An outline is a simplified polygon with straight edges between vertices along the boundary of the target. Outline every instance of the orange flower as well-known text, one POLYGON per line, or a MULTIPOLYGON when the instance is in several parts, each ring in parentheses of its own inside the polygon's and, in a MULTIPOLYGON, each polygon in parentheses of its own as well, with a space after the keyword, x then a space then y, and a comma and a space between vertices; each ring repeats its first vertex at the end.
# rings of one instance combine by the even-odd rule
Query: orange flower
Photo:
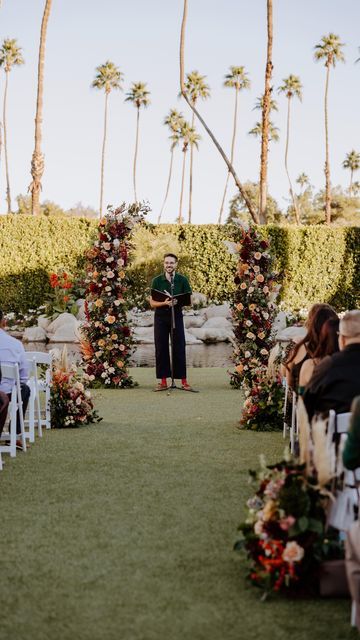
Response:
POLYGON ((68 295, 64 295, 63 300, 65 301, 63 302, 68 302, 70 298, 69 297, 68 295))
POLYGON ((117 367, 119 368, 123 368, 124 366, 124 362, 120 360, 116 362, 117 367))
POLYGON ((124 279, 126 274, 125 273, 124 271, 120 271, 119 273, 119 277, 122 279, 124 279))
POLYGON ((82 340, 80 344, 81 351, 85 360, 91 359, 91 356, 92 358, 94 352, 92 346, 89 341, 83 340, 82 340))
POLYGON ((242 311, 244 309, 244 305, 242 303, 238 303, 236 306, 236 307, 238 311, 242 311))
POLYGON ((241 364, 237 365, 235 369, 238 373, 242 373, 244 368, 245 367, 241 364))
POLYGON ((262 282, 264 282, 264 276, 262 274, 258 274, 256 277, 256 280, 261 283, 262 282))
POLYGON ((107 315, 105 318, 105 321, 109 324, 113 324, 116 320, 115 316, 111 315, 107 315))
POLYGON ((116 335, 115 333, 111 335, 111 339, 114 340, 116 340, 118 336, 117 337, 117 333, 116 335))
POLYGON ((94 304, 95 304, 95 306, 99 308, 103 306, 103 304, 104 304, 102 299, 97 299, 94 304))
POLYGON ((104 347, 106 343, 104 339, 99 339, 97 344, 98 344, 99 347, 104 347))

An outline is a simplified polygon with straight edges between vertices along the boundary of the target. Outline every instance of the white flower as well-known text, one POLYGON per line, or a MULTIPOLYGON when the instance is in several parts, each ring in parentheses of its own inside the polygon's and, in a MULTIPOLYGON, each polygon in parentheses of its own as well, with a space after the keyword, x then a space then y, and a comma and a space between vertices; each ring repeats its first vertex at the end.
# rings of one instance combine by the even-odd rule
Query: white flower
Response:
POLYGON ((114 373, 115 371, 114 367, 109 367, 108 370, 109 373, 114 373))
POLYGON ((106 378, 107 374, 106 372, 102 372, 101 375, 102 378, 106 378))
POLYGON ((106 261, 108 263, 112 263, 110 262, 114 261, 114 258, 115 257, 111 256, 107 258, 106 261))
POLYGON ((248 319, 245 323, 247 327, 248 325, 248 327, 252 326, 252 322, 249 320, 248 319))
POLYGON ((117 264, 120 266, 124 266, 124 260, 121 258, 120 258, 117 260, 117 264))
POLYGON ((304 555, 304 549, 295 541, 287 542, 287 543, 282 555, 283 560, 291 564, 295 562, 299 562, 303 559, 304 555))
POLYGON ((105 291, 111 291, 111 285, 110 287, 109 285, 105 287, 105 291))
MULTIPOLYGON (((95 377, 92 373, 90 376, 89 374, 89 380, 92 381, 96 378, 95 377)), ((85 393, 89 393, 91 392, 87 392, 85 393)))
POLYGON ((247 338, 253 340, 256 338, 255 334, 251 333, 253 332, 248 332, 246 335, 247 338))
POLYGON ((255 292, 254 291, 254 286, 253 288, 252 286, 248 288, 248 292, 251 293, 255 292))
POLYGON ((76 400, 76 405, 80 405, 82 401, 80 395, 76 400))
POLYGON ((115 306, 119 306, 121 302, 119 301, 121 300, 115 300, 114 302, 115 306))
POLYGON ((114 278, 115 275, 113 271, 110 270, 106 272, 106 275, 108 279, 114 278))
POLYGON ((116 238, 113 240, 113 244, 115 248, 118 248, 120 244, 120 242, 118 238, 116 238))
POLYGON ((244 358, 249 358, 251 357, 251 353, 248 351, 246 351, 244 355, 246 357, 244 358))

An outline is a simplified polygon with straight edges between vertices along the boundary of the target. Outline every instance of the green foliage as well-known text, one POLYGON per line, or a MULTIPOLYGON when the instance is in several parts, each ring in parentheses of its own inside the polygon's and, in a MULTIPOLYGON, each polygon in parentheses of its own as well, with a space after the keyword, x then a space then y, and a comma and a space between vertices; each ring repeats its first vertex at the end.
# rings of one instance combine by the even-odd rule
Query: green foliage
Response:
POLYGON ((84 264, 84 253, 89 246, 96 230, 96 223, 81 219, 72 219, 39 217, 25 216, 0 216, 0 306, 5 311, 25 311, 43 304, 50 294, 49 274, 63 268, 75 275, 84 264))
MULTIPOLYGON (((335 305, 337 309, 354 308, 360 304, 360 227, 318 225, 302 227, 267 225, 262 228, 262 233, 271 239, 272 250, 276 258, 276 267, 284 276, 283 287, 280 295, 284 309, 295 310, 309 306, 315 302, 328 302, 335 305)), ((93 242, 98 222, 79 218, 15 215, 0 217, 0 306, 6 311, 25 311, 43 304, 50 292, 49 273, 63 269, 75 277, 84 264, 84 254, 93 242)), ((235 289, 233 281, 236 269, 236 259, 229 252, 225 242, 235 240, 239 234, 236 225, 173 225, 148 225, 146 231, 146 247, 153 238, 154 247, 150 255, 151 260, 144 263, 145 278, 140 269, 133 268, 130 275, 134 279, 133 294, 142 304, 147 295, 146 285, 162 268, 162 253, 164 246, 172 252, 175 247, 180 259, 179 269, 188 276, 194 290, 201 291, 214 301, 219 302, 231 299, 235 289)))
MULTIPOLYGON (((231 223, 236 220, 240 220, 248 224, 252 222, 247 206, 240 192, 237 192, 230 202, 230 208, 227 223, 231 223)), ((270 223, 283 221, 284 217, 276 200, 268 193, 267 200, 267 218, 270 223)), ((260 194, 258 182, 248 182, 244 183, 243 187, 255 211, 258 207, 260 194)))

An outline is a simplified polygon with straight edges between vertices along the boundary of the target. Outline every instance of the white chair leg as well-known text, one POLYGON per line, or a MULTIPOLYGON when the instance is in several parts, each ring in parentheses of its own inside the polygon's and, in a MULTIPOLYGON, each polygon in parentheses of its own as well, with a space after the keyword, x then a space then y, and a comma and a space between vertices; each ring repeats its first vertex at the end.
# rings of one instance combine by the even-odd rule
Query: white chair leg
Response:
POLYGON ((45 406, 45 413, 46 429, 50 429, 51 427, 51 420, 50 399, 50 372, 51 371, 47 370, 46 375, 46 382, 45 401, 46 405, 45 406))

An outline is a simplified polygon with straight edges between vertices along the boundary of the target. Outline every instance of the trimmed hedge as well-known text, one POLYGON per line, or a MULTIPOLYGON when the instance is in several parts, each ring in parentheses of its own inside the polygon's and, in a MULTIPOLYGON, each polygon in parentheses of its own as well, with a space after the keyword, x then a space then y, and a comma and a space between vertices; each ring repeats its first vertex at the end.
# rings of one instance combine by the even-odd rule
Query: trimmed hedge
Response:
POLYGON ((0 307, 5 311, 25 311, 43 304, 50 292, 49 279, 49 273, 64 268, 73 275, 84 265, 84 253, 96 233, 97 221, 92 221, 76 218, 50 218, 41 216, 37 217, 21 215, 0 216, 0 307))
MULTIPOLYGON (((360 227, 311 226, 298 227, 269 225, 262 228, 262 232, 270 238, 272 249, 276 257, 277 267, 284 276, 281 299, 286 308, 295 310, 319 301, 332 303, 338 310, 360 307, 360 227)), ((37 217, 21 216, 0 216, 0 307, 7 311, 25 311, 43 303, 49 292, 48 273, 63 268, 74 275, 84 264, 84 250, 90 246, 95 236, 98 222, 77 218, 37 217)), ((181 248, 181 269, 190 279, 193 289, 205 293, 210 299, 220 302, 231 297, 234 287, 233 278, 236 267, 236 260, 229 252, 223 241, 236 239, 239 232, 235 226, 201 225, 147 225, 154 235, 171 233, 179 240, 181 248)))

